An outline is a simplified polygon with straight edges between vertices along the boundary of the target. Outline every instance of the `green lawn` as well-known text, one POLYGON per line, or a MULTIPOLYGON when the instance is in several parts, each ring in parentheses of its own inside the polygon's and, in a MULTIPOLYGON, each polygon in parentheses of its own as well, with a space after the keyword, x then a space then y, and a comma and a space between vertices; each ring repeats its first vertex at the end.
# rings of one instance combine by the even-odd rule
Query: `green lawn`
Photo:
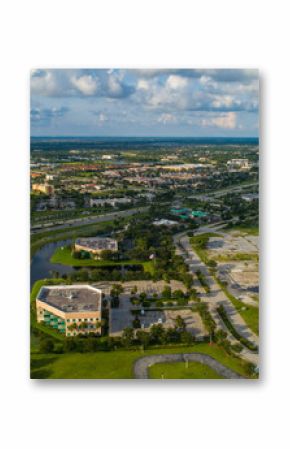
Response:
POLYGON ((244 226, 234 225, 228 227, 228 230, 233 231, 241 231, 239 232, 245 233, 251 235, 258 236, 259 234, 259 227, 257 226, 246 227, 244 226))
POLYGON ((249 260, 258 262, 259 260, 259 255, 255 253, 233 253, 231 254, 227 254, 215 256, 214 259, 220 261, 220 262, 237 261, 249 261, 249 260))
POLYGON ((218 373, 208 366, 198 362, 189 362, 188 366, 183 362, 178 362, 174 363, 166 363, 156 364, 149 368, 149 372, 150 378, 158 379, 162 378, 167 379, 223 379, 224 377, 218 374, 218 373))
POLYGON ((151 261, 147 261, 142 263, 144 270, 144 272, 148 272, 153 275, 154 275, 155 271, 153 262, 151 261))
POLYGON ((232 295, 230 293, 222 283, 216 276, 215 278, 216 280, 219 285, 226 295, 230 300, 236 309, 243 318, 246 323, 253 332, 257 335, 259 335, 259 308, 257 303, 257 307, 243 304, 232 295))
POLYGON ((143 356, 154 354, 197 352, 210 355, 224 365, 242 375, 246 376, 245 363, 240 358, 231 357, 221 348, 215 345, 210 345, 205 343, 201 343, 190 347, 179 347, 168 349, 161 349, 147 350, 143 353, 141 350, 130 351, 126 350, 107 352, 100 352, 80 354, 81 353, 53 354, 31 354, 31 377, 35 378, 96 379, 128 379, 133 377, 133 365, 134 361, 143 356))
POLYGON ((77 259, 72 256, 70 247, 61 247, 56 249, 55 253, 52 256, 50 260, 53 263, 57 263, 65 265, 82 267, 80 266, 100 267, 120 265, 141 265, 143 263, 135 260, 117 261, 104 260, 86 259, 77 259))

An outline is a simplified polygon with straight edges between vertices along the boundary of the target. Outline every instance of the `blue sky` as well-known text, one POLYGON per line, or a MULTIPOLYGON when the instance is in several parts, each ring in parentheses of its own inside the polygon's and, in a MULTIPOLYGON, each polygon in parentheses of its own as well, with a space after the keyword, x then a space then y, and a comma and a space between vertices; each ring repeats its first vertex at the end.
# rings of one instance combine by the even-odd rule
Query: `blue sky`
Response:
POLYGON ((201 137, 220 136, 258 136, 259 116, 259 82, 257 70, 227 69, 136 69, 132 70, 122 69, 40 69, 31 71, 31 136, 167 136, 201 137))

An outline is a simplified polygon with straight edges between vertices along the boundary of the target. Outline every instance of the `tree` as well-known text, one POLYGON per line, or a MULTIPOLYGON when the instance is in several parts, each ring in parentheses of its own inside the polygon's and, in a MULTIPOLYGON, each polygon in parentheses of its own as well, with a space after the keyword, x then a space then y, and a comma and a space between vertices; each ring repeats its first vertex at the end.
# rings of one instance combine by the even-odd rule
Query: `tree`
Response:
POLYGON ((119 295, 124 292, 124 289, 122 285, 120 284, 113 284, 110 294, 111 297, 114 298, 119 298, 119 295))
POLYGON ((180 339, 182 343, 190 345, 194 340, 194 338, 192 334, 190 332, 186 331, 182 331, 180 334, 180 339))
POLYGON ((112 288, 110 292, 111 300, 111 305, 114 309, 115 308, 119 307, 119 296, 124 290, 123 286, 119 284, 113 284, 112 288))
POLYGON ((81 330, 85 330, 87 327, 87 322, 82 321, 79 325, 79 329, 81 330))
POLYGON ((180 333, 178 332, 176 328, 168 328, 166 333, 167 339, 167 341, 175 343, 178 343, 180 340, 180 333))
POLYGON ((131 345, 134 339, 134 332, 133 328, 128 327, 123 329, 122 337, 123 345, 127 347, 131 345))
POLYGON ((136 333, 136 336, 141 345, 143 345, 144 348, 148 346, 150 342, 150 336, 148 332, 142 330, 138 330, 136 333))
POLYGON ((113 251, 109 250, 103 250, 100 255, 101 257, 101 259, 106 260, 113 260, 116 256, 116 255, 113 251))
POLYGON ((148 295, 144 292, 141 292, 139 296, 139 297, 142 302, 146 300, 147 296, 148 295))
POLYGON ((136 295, 138 291, 138 289, 136 285, 132 287, 134 288, 131 289, 131 295, 136 295))
POLYGON ((178 315, 175 320, 175 324, 176 328, 183 331, 183 329, 184 331, 186 327, 185 320, 179 315, 178 315))
POLYGON ((140 328, 141 326, 141 324, 140 319, 136 316, 134 320, 132 322, 133 328, 140 328))
POLYGON ((217 262, 215 260, 211 259, 207 261, 209 262, 207 263, 209 267, 214 268, 216 268, 217 264, 217 262))
POLYGON ((74 323, 70 324, 67 329, 70 331, 73 331, 77 329, 77 325, 74 321, 74 323))
POLYGON ((184 298, 184 294, 182 290, 178 289, 179 290, 175 290, 172 295, 173 295, 174 298, 180 299, 184 298))
POLYGON ((150 335, 152 342, 157 344, 159 343, 163 343, 164 341, 165 331, 162 325, 163 324, 155 324, 151 327, 150 331, 150 335))
POLYGON ((165 286, 162 292, 162 296, 166 299, 171 299, 172 294, 171 287, 169 286, 165 286))
POLYGON ((54 344, 52 340, 46 339, 42 339, 40 343, 40 348, 41 352, 48 353, 52 353, 54 350, 54 344))
POLYGON ((216 331, 215 335, 215 339, 218 344, 222 342, 222 341, 226 339, 228 334, 224 330, 220 329, 217 331, 216 331))

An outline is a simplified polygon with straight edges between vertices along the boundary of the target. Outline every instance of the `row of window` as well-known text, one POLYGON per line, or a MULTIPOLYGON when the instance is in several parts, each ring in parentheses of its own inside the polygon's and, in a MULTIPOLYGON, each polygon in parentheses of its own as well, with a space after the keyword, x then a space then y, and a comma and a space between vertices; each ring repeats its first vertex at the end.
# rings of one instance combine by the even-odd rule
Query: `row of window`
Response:
MULTIPOLYGON (((73 332, 67 332, 67 336, 76 336, 77 334, 77 332, 75 331, 73 332)), ((92 330, 96 328, 92 325, 89 325, 87 329, 92 329, 92 330)))
MULTIPOLYGON (((93 322, 95 319, 95 318, 89 318, 91 319, 86 318, 84 319, 67 319, 66 322, 76 322, 76 321, 80 322, 84 321, 85 322, 89 321, 93 322)), ((98 321, 98 318, 97 319, 96 317, 96 321, 98 321)))

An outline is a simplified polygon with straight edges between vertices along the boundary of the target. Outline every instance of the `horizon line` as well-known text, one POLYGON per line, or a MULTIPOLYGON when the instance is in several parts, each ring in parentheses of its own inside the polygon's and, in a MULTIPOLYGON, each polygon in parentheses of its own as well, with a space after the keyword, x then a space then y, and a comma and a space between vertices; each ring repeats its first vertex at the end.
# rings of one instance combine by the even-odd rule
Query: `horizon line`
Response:
POLYGON ((136 135, 111 135, 113 136, 107 135, 72 135, 66 134, 68 135, 31 135, 30 138, 46 138, 65 137, 76 138, 81 137, 104 138, 160 138, 165 138, 169 139, 173 138, 204 139, 215 139, 219 138, 228 139, 259 139, 259 136, 180 136, 176 135, 168 136, 161 136, 154 135, 150 136, 136 135))

